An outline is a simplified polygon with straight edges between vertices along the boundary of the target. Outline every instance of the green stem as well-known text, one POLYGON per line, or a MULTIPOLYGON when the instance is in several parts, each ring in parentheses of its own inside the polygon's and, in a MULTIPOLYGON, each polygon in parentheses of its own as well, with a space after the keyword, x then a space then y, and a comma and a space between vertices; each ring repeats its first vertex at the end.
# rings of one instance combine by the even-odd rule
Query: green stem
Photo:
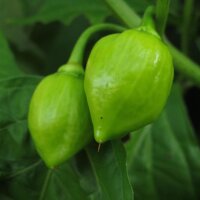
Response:
POLYGON ((157 0, 156 7, 156 20, 157 30, 159 34, 163 37, 164 35, 166 24, 168 16, 169 10, 170 0, 157 0))
POLYGON ((174 64, 176 66, 176 70, 183 75, 193 81, 196 85, 200 86, 200 69, 198 65, 174 47, 171 43, 167 42, 169 48, 173 56, 174 64))
POLYGON ((132 28, 140 25, 141 21, 141 19, 139 15, 128 5, 122 0, 104 0, 107 4, 122 21, 123 23, 127 25, 127 26, 132 28))
POLYGON ((186 54, 188 54, 188 49, 190 40, 189 39, 190 37, 189 36, 191 31, 192 31, 190 27, 191 27, 191 23, 192 15, 194 8, 194 0, 185 0, 183 12, 182 28, 181 41, 181 47, 182 51, 186 54))
POLYGON ((149 27, 155 29, 155 24, 153 18, 154 11, 154 7, 152 6, 151 6, 147 8, 142 19, 142 23, 140 24, 143 26, 149 27))
POLYGON ((137 30, 144 31, 152 34, 160 39, 161 39, 159 34, 157 32, 155 26, 154 18, 155 8, 154 6, 149 6, 145 11, 144 15, 143 16, 141 25, 138 28, 137 26, 137 30))
POLYGON ((125 30, 125 28, 121 26, 107 23, 103 24, 100 24, 92 26, 85 30, 79 38, 77 42, 74 47, 70 57, 68 61, 68 63, 75 63, 81 65, 82 65, 83 57, 85 48, 90 37, 94 34, 100 31, 105 30, 113 31, 117 32, 121 32, 125 30))
POLYGON ((46 191, 47 191, 50 180, 53 170, 54 169, 49 169, 46 176, 45 181, 42 188, 40 195, 39 200, 44 200, 46 195, 46 191))
POLYGON ((35 163, 25 168, 18 171, 7 176, 6 179, 11 179, 24 173, 25 173, 39 165, 42 161, 40 160, 35 163))
MULTIPOLYGON (((200 66, 191 60, 187 57, 182 54, 179 50, 174 47, 168 42, 166 43, 168 44, 174 60, 175 65, 175 69, 182 74, 184 74, 186 78, 190 79, 192 81, 197 85, 200 86, 200 66)), ((123 20, 125 24, 131 28, 136 26, 139 24, 135 23, 135 21, 139 21, 138 19, 138 15, 132 10, 132 11, 134 14, 130 16, 131 11, 130 13, 130 8, 127 9, 127 11, 126 13, 126 6, 123 5, 126 4, 123 0, 104 0, 112 9, 114 12, 119 14, 120 13, 119 17, 121 17, 121 19, 126 19, 124 20, 123 20), (115 7, 114 3, 118 5, 117 10, 116 9, 116 5, 115 7), (134 17, 137 16, 136 18, 137 20, 134 20, 134 17), (121 7, 123 7, 122 11, 121 8, 121 7), (126 14, 128 12, 129 14, 126 14)))

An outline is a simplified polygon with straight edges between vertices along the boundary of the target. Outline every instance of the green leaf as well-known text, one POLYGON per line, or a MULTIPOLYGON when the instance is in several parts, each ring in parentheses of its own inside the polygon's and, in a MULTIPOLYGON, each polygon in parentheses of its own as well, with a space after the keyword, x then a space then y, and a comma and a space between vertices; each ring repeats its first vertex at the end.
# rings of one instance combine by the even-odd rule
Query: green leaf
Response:
POLYGON ((98 183, 96 181, 95 175, 93 172, 92 167, 90 163, 89 159, 86 153, 86 151, 82 151, 75 157, 77 157, 76 161, 76 165, 73 167, 76 169, 77 175, 78 173, 80 183, 82 187, 86 191, 89 196, 88 196, 90 200, 99 200, 101 195, 98 187, 98 183))
MULTIPOLYGON (((0 155, 0 177, 1 183, 0 191, 1 195, 8 195, 8 199, 12 197, 12 198, 17 199, 25 199, 23 196, 30 192, 34 196, 35 192, 27 188, 27 183, 32 179, 33 175, 32 173, 27 175, 24 169, 28 169, 31 165, 35 166, 35 162, 39 159, 36 153, 29 135, 27 128, 27 121, 26 121, 29 102, 36 84, 39 82, 40 78, 32 76, 19 76, 17 77, 1 79, 0 84, 0 144, 1 148, 0 155), (25 174, 20 183, 18 179, 12 180, 15 176, 20 177, 21 172, 25 174), (25 194, 21 192, 23 187, 27 189, 25 194)), ((32 183, 32 187, 34 188, 34 183, 32 183)))
POLYGON ((179 86, 175 85, 165 110, 157 121, 154 123, 145 127, 141 132, 132 133, 132 140, 127 144, 128 158, 128 164, 129 172, 136 196, 136 199, 163 200, 167 199, 174 200, 198 200, 200 197, 200 193, 199 189, 200 185, 200 150, 194 132, 187 116, 187 114, 182 97, 179 86))
POLYGON ((40 79, 37 77, 26 76, 28 77, 22 76, 24 77, 19 77, 4 79, 0 81, 0 142, 1 149, 0 154, 0 177, 8 173, 13 173, 17 169, 23 166, 28 164, 26 163, 34 162, 30 160, 35 158, 35 152, 32 146, 31 140, 29 135, 27 135, 27 121, 26 121, 29 102, 31 96, 36 85, 40 79), (20 161, 24 158, 24 162, 20 161))
POLYGON ((38 199, 39 193, 41 189, 41 185, 43 184, 45 178, 45 174, 46 168, 41 162, 36 161, 35 163, 31 163, 33 164, 29 166, 19 168, 19 170, 17 170, 22 172, 17 174, 19 175, 7 177, 3 180, 0 183, 1 184, 0 191, 1 195, 6 195, 12 199, 19 200, 24 200, 29 199, 31 200, 38 199), (35 167, 31 168, 32 165, 34 166, 35 167))
POLYGON ((20 74, 20 73, 19 69, 18 69, 16 64, 12 53, 9 48, 8 44, 3 34, 0 31, 0 59, 0 79, 3 78, 18 74, 20 74))
MULTIPOLYGON (((81 182, 83 175, 80 176, 80 174, 77 170, 74 157, 68 161, 54 169, 48 169, 44 165, 41 161, 38 161, 29 166, 23 167, 10 176, 5 177, 0 183, 0 197, 7 199, 24 200, 28 199, 31 200, 39 199, 42 197, 46 200, 53 200, 57 199, 62 200, 70 199, 85 200, 98 200, 99 198, 98 194, 96 194, 98 189, 96 188, 93 192, 88 192, 85 187, 81 182), (51 175, 48 180, 46 179, 49 172, 51 170, 51 175)), ((91 180, 91 176, 86 176, 83 178, 91 180)), ((92 182, 90 182, 91 189, 93 187, 92 182)), ((88 161, 83 164, 87 166, 88 161)))
MULTIPOLYGON (((41 25, 34 31, 35 35, 33 34, 35 36, 34 40, 40 47, 43 52, 45 52, 45 63, 40 64, 39 66, 43 66, 38 68, 42 69, 45 74, 47 74, 55 72, 58 68, 60 66, 67 62, 69 56, 78 38, 81 34, 88 26, 88 21, 80 17, 75 20, 68 26, 63 25, 62 23, 58 23, 58 22, 46 25, 41 25)), ((34 62, 31 59, 30 62, 34 62)))
MULTIPOLYGON (((87 18, 92 24, 97 23, 104 21, 106 17, 112 15, 111 9, 110 11, 103 0, 85 0, 84 2, 81 0, 75 0, 71 1, 61 0, 57 1, 51 0, 47 0, 45 1, 43 0, 37 8, 37 11, 30 16, 17 21, 20 23, 25 24, 31 24, 37 22, 48 23, 54 21, 58 21, 56 20, 63 22, 64 24, 68 24, 75 18, 79 16, 83 16, 87 18)), ((137 11, 141 12, 149 5, 154 1, 152 1, 148 2, 144 0, 140 1, 139 0, 131 1, 133 0, 128 0, 128 3, 137 11)))
POLYGON ((95 175, 98 186, 101 193, 101 198, 99 199, 106 200, 111 200, 116 199, 125 200, 129 200, 133 199, 133 192, 128 179, 126 165, 126 157, 124 149, 122 145, 119 141, 113 141, 104 144, 103 143, 99 152, 98 153, 97 148, 95 145, 91 145, 87 150, 87 154, 89 158, 93 171, 95 175))
POLYGON ((18 25, 14 23, 17 19, 26 18, 27 14, 34 13, 33 11, 34 5, 33 3, 29 5, 29 3, 25 0, 16 0, 12 1, 12 3, 6 0, 0 0, 0 6, 1 10, 0 15, 0 28, 2 32, 3 32, 5 36, 12 44, 16 45, 19 50, 21 51, 30 50, 34 52, 36 54, 41 57, 43 56, 43 52, 31 41, 30 36, 30 27, 29 29, 25 29, 25 27, 20 26, 16 26, 18 25))
POLYGON ((56 1, 52 0, 46 0, 48 1, 44 1, 40 8, 38 9, 36 14, 28 18, 21 21, 23 23, 30 24, 39 21, 39 22, 48 23, 52 21, 57 21, 57 20, 61 21, 66 24, 69 24, 72 20, 78 16, 83 15, 89 19, 91 23, 96 23, 102 21, 109 12, 109 11, 101 0, 86 0, 83 2, 80 0, 69 1, 63 0, 56 1))
POLYGON ((64 199, 62 200, 69 199, 82 199, 84 200, 89 199, 89 194, 85 191, 80 182, 80 178, 78 172, 77 174, 76 168, 72 162, 72 160, 71 160, 66 163, 53 170, 52 180, 51 178, 50 183, 47 193, 47 197, 46 199, 50 200, 50 199, 54 200, 55 199, 64 199))

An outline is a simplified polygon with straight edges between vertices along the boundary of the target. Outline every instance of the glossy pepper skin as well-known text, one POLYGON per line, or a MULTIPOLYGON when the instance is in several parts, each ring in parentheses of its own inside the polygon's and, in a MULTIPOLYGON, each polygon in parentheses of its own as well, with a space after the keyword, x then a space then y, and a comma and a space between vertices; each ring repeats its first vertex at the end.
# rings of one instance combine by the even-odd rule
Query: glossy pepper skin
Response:
POLYGON ((94 128, 94 135, 97 142, 101 143, 114 138, 120 137, 129 132, 142 127, 154 121, 161 112, 165 104, 171 88, 173 77, 173 65, 171 55, 166 45, 161 40, 156 32, 145 27, 138 27, 140 28, 125 31, 120 34, 115 34, 107 36, 98 41, 94 47, 90 55, 87 63, 85 79, 84 85, 91 115, 94 128))
POLYGON ((81 67, 67 64, 69 65, 62 68, 56 73, 48 76, 40 82, 35 91, 31 100, 29 111, 28 120, 29 128, 37 150, 40 155, 48 167, 52 168, 60 164, 75 154, 88 143, 91 141, 93 133, 91 120, 87 103, 83 86, 84 71, 81 67))

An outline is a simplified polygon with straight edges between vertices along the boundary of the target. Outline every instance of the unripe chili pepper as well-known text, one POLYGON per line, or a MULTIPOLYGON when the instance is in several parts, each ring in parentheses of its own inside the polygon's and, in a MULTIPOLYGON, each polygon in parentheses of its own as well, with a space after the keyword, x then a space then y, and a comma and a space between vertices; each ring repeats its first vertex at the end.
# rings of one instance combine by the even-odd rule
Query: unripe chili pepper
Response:
POLYGON ((36 147, 40 155, 49 167, 53 167, 68 159, 85 146, 92 138, 92 126, 88 107, 83 86, 84 71, 81 66, 76 66, 72 64, 67 64, 57 72, 44 78, 37 87, 33 95, 30 106, 28 119, 30 131, 36 147))
POLYGON ((167 47, 163 42, 155 30, 151 25, 144 24, 136 29, 127 30, 122 33, 114 34, 105 37, 98 41, 94 47, 90 55, 87 63, 85 79, 85 89, 91 115, 94 128, 94 135, 97 142, 101 143, 114 138, 120 137, 129 132, 140 128, 154 121, 159 116, 165 104, 171 88, 173 77, 173 66, 172 57, 167 47))

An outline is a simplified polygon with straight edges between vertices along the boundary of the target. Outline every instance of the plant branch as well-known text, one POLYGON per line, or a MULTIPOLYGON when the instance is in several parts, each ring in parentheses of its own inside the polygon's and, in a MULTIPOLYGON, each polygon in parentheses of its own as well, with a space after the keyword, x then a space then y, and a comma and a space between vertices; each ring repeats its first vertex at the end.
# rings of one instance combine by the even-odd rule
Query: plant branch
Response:
POLYGON ((106 3, 113 11, 122 21, 125 24, 130 28, 132 28, 140 25, 141 21, 141 19, 139 15, 128 5, 122 0, 104 0, 106 3))
POLYGON ((174 65, 176 66, 176 70, 183 75, 193 81, 196 85, 200 86, 200 69, 198 65, 182 53, 178 50, 169 42, 167 42, 169 48, 173 56, 174 65))
MULTIPOLYGON (((194 62, 173 46, 168 42, 167 43, 168 45, 173 57, 175 66, 175 70, 182 74, 187 78, 194 82, 196 85, 200 86, 200 69, 199 65, 194 62)), ((123 0, 104 0, 119 17, 123 20, 126 25, 130 28, 134 27, 138 25, 138 21, 142 21, 138 19, 138 15, 132 10, 130 13, 130 8, 123 0), (115 5, 113 4, 117 4, 117 6, 115 5)))
POLYGON ((157 30, 158 32, 161 36, 162 38, 164 35, 165 29, 168 16, 169 10, 170 0, 157 0, 156 9, 156 20, 157 30))
POLYGON ((191 30, 190 28, 191 24, 190 24, 191 22, 192 14, 194 7, 194 0, 185 0, 183 12, 182 28, 181 41, 181 45, 182 51, 186 54, 188 54, 189 41, 190 41, 189 39, 189 35, 191 30))

